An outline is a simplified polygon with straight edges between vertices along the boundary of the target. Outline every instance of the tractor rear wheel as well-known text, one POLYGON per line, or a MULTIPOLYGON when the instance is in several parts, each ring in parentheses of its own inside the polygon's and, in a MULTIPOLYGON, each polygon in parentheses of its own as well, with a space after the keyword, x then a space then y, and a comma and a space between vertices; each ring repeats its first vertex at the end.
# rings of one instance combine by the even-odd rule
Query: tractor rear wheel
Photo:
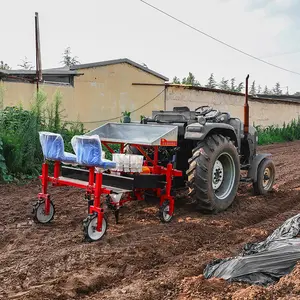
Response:
POLYGON ((198 209, 205 213, 217 213, 225 210, 231 205, 235 198, 238 188, 240 177, 240 164, 238 152, 232 141, 222 135, 218 134, 209 136, 203 141, 199 143, 197 147, 193 150, 193 154, 189 161, 189 169, 187 170, 188 182, 190 189, 190 196, 196 201, 198 209))

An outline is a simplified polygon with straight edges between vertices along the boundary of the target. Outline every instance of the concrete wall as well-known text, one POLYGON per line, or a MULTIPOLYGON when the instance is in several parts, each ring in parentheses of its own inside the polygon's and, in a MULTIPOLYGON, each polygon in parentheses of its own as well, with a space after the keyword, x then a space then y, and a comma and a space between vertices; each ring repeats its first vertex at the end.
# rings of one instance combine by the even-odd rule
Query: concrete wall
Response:
MULTIPOLYGON (((220 110, 230 112, 231 116, 240 118, 243 121, 243 109, 245 98, 243 95, 237 95, 215 92, 199 90, 177 86, 170 86, 167 88, 166 105, 167 110, 172 110, 174 106, 188 106, 191 110, 203 105, 209 105, 220 110)), ((300 104, 284 102, 276 100, 261 100, 249 99, 250 115, 250 124, 260 125, 262 126, 277 125, 282 126, 284 122, 288 123, 294 119, 298 118, 300 111, 300 104)))
MULTIPOLYGON (((139 110, 132 114, 132 120, 139 120, 141 115, 151 116, 153 110, 159 110, 164 109, 165 102, 164 81, 126 63, 79 70, 85 74, 75 78, 74 87, 45 84, 40 87, 47 93, 49 102, 58 88, 63 95, 63 106, 66 112, 68 120, 84 122, 85 128, 92 129, 102 124, 106 120, 119 121, 122 111, 132 111, 139 110), (157 85, 132 85, 132 83, 145 83, 157 85), (150 100, 162 92, 154 101, 150 100)), ((232 116, 243 119, 244 96, 186 88, 179 86, 168 86, 166 93, 166 108, 171 111, 174 106, 188 106, 191 110, 202 105, 210 105, 221 110, 230 112, 232 116)), ((250 124, 266 126, 271 125, 281 125, 285 122, 287 123, 299 116, 300 110, 300 104, 290 103, 273 100, 259 100, 249 99, 250 111, 250 124)), ((22 103, 24 108, 29 108, 36 86, 28 83, 22 83, 4 82, 4 106, 12 106, 22 103)))
MULTIPOLYGON (((121 114, 124 110, 131 111, 138 110, 131 115, 132 120, 140 121, 140 115, 151 115, 152 111, 164 109, 164 103, 165 96, 164 92, 154 100, 150 101, 162 91, 164 90, 164 86, 157 86, 131 85, 136 83, 164 84, 164 80, 125 63, 78 70, 85 74, 74 78, 74 86, 63 86, 44 84, 40 86, 47 94, 50 102, 57 88, 63 93, 63 106, 66 111, 68 121, 75 121, 79 120, 84 123, 85 129, 93 129, 102 124, 104 120, 113 119, 112 121, 119 122, 121 114)), ((36 84, 22 83, 4 82, 5 93, 4 94, 4 107, 22 104, 24 108, 29 108, 33 95, 36 90, 36 84)))
MULTIPOLYGON (((4 107, 9 106, 17 106, 21 104, 26 109, 28 109, 36 91, 36 84, 13 82, 3 82, 4 91, 3 104, 4 107)), ((41 84, 40 87, 42 89, 46 92, 49 102, 53 100, 52 99, 54 94, 59 89, 62 94, 64 103, 64 107, 66 110, 73 105, 74 99, 74 88, 70 86, 61 86, 49 84, 41 84)))

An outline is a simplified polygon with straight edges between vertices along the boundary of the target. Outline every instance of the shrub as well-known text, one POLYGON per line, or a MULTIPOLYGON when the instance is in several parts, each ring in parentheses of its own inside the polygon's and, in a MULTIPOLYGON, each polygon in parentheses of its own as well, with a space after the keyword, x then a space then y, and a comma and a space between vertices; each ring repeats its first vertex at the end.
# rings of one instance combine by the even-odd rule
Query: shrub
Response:
POLYGON ((297 120, 294 120, 287 125, 286 126, 285 122, 281 128, 277 126, 270 126, 263 128, 259 126, 256 126, 256 127, 258 134, 258 143, 259 145, 263 145, 288 141, 300 140, 300 119, 297 120))
POLYGON ((62 134, 65 140, 66 148, 66 152, 71 150, 70 140, 76 134, 83 134, 84 130, 83 126, 80 122, 70 124, 64 120, 62 105, 62 96, 60 92, 56 92, 52 104, 46 106, 47 96, 42 90, 35 94, 29 110, 26 110, 21 107, 8 107, 0 112, 0 139, 2 143, 0 147, 0 172, 1 180, 8 181, 12 176, 16 178, 27 176, 34 176, 40 173, 41 165, 43 158, 39 138, 38 131, 50 131, 62 134))

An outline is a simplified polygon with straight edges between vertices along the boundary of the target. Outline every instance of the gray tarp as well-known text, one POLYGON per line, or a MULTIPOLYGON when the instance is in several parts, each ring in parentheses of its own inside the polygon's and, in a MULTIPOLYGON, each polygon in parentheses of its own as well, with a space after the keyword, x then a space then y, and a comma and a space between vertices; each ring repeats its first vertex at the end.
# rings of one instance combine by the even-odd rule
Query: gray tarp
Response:
POLYGON ((300 261, 300 239, 298 236, 300 229, 300 213, 286 221, 269 236, 262 242, 245 245, 243 251, 237 257, 229 258, 222 260, 216 260, 207 265, 204 271, 205 278, 218 277, 230 281, 237 281, 255 284, 267 285, 275 282, 285 275, 291 272, 299 259, 300 261))

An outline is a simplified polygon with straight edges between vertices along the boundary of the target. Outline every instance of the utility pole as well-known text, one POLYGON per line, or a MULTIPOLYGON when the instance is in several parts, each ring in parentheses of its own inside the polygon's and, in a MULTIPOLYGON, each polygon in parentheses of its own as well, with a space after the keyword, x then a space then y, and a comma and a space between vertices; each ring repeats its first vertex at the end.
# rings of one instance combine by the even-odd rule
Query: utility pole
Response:
POLYGON ((39 89, 39 82, 43 81, 42 80, 41 61, 40 41, 39 20, 39 17, 37 12, 35 12, 35 35, 36 53, 36 76, 37 90, 38 93, 39 89))

